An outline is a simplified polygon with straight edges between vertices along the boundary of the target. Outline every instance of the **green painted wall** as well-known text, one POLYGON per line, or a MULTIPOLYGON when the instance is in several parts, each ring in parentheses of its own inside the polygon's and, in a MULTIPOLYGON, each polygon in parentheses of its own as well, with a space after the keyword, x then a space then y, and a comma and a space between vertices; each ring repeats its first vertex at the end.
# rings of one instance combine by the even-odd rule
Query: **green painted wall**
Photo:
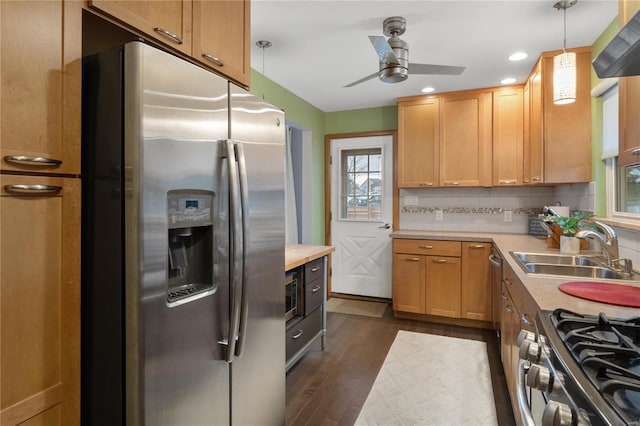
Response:
POLYGON ((251 74, 251 92, 285 111, 286 119, 307 130, 312 131, 312 163, 310 172, 312 177, 312 231, 312 244, 325 244, 325 209, 324 196, 325 190, 324 181, 325 177, 324 168, 324 139, 326 134, 390 130, 397 130, 397 107, 393 106, 325 113, 286 89, 252 69, 251 74))
MULTIPOLYGON (((606 216, 607 212, 606 207, 606 196, 607 192, 605 170, 605 162, 601 160, 602 138, 602 98, 593 98, 591 103, 592 135, 592 178, 596 186, 596 196, 595 207, 597 216, 606 216)), ((619 29, 617 16, 594 43, 592 46, 592 59, 596 59, 595 58, 617 33, 619 29)), ((601 82, 592 67, 591 84, 592 88, 601 82)))

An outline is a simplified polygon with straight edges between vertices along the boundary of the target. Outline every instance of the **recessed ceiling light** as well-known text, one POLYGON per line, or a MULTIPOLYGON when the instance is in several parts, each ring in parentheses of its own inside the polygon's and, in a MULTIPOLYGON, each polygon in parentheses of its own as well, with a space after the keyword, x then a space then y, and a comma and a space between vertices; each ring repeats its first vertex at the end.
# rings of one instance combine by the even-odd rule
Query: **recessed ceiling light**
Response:
POLYGON ((524 52, 516 52, 509 56, 508 59, 511 61, 519 61, 524 59, 528 57, 528 54, 524 52))
POLYGON ((511 84, 512 84, 516 82, 516 79, 514 78, 506 78, 502 80, 501 79, 501 84, 506 84, 504 85, 511 84))
POLYGON ((424 93, 431 93, 435 91, 436 90, 432 87, 426 87, 421 90, 424 93))

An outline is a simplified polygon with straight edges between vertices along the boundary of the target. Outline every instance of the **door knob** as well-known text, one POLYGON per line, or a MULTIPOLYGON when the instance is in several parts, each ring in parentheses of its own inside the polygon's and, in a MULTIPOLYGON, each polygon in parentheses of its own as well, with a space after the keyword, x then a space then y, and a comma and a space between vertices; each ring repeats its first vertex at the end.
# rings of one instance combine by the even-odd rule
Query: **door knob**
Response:
POLYGON ((388 223, 386 223, 378 227, 380 229, 390 229, 391 227, 392 226, 388 223))

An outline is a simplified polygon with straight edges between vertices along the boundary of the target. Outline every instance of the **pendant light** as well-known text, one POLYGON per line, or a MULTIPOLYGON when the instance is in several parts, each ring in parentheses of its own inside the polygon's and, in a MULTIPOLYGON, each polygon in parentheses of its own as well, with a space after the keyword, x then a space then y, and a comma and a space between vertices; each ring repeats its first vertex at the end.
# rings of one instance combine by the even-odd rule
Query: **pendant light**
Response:
POLYGON ((265 99, 265 94, 264 96, 265 88, 265 69, 264 65, 265 61, 265 49, 269 48, 272 46, 272 42, 271 42, 267 40, 260 40, 256 42, 256 44, 262 51, 262 98, 265 99))
POLYGON ((564 22, 563 52, 554 56, 553 89, 553 103, 559 105, 573 103, 576 99, 576 52, 566 52, 566 9, 573 6, 578 0, 560 0, 553 7, 559 10, 563 9, 564 22))

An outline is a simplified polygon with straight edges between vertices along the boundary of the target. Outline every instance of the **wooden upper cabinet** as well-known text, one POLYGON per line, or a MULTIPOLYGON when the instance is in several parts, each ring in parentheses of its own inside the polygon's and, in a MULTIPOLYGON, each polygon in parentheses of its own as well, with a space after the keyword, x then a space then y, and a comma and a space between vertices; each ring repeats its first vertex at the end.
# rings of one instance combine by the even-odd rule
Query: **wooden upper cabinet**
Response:
POLYGON ((0 424, 7 426, 30 424, 72 426, 80 424, 80 188, 80 179, 21 175, 0 174, 0 219, 1 237, 0 280, 1 292, 0 321, 2 328, 0 334, 0 424), (15 193, 10 189, 14 185, 28 185, 15 193), (47 185, 54 188, 47 190, 35 185, 47 185))
POLYGON ((439 172, 438 168, 439 156, 439 101, 437 97, 433 97, 415 100, 398 102, 398 158, 397 162, 398 178, 398 187, 403 188, 430 187, 438 186, 439 172))
POLYGON ((528 114, 525 116, 527 132, 525 136, 527 143, 526 145, 527 149, 523 152, 525 172, 523 178, 524 183, 531 184, 542 183, 544 178, 544 163, 543 165, 544 146, 542 106, 542 85, 541 64, 539 61, 535 66, 528 80, 528 114))
POLYGON ((492 97, 490 92, 478 91, 470 91, 462 93, 450 93, 443 95, 440 99, 440 186, 490 186, 492 158, 491 140, 492 134, 491 130, 492 112, 491 107, 492 97))
POLYGON ((1 170, 12 171, 80 175, 80 154, 82 23, 81 2, 67 1, 0 1, 0 136, 1 170))
POLYGON ((554 105, 553 100, 553 57, 557 52, 551 52, 544 54, 542 59, 544 140, 544 183, 563 183, 590 182, 592 178, 591 169, 591 47, 569 49, 576 52, 577 80, 576 101, 572 103, 563 105, 554 105))
POLYGON ((210 1, 193 0, 193 47, 192 56, 212 68, 249 87, 250 79, 250 0, 210 1))
POLYGON ((493 93, 493 186, 508 186, 521 185, 523 181, 523 123, 524 119, 523 112, 523 87, 515 87, 499 90, 493 93))
POLYGON ((176 0, 150 1, 140 0, 133 1, 127 0, 88 0, 89 6, 115 18, 137 29, 163 43, 186 54, 191 55, 192 4, 191 0, 176 0))
MULTIPOLYGON (((618 165, 625 165, 640 162, 640 120, 638 120, 640 112, 640 76, 633 76, 619 78, 619 148, 618 165)), ((619 3, 619 22, 621 28, 633 16, 640 10, 640 1, 621 0, 619 3)))

